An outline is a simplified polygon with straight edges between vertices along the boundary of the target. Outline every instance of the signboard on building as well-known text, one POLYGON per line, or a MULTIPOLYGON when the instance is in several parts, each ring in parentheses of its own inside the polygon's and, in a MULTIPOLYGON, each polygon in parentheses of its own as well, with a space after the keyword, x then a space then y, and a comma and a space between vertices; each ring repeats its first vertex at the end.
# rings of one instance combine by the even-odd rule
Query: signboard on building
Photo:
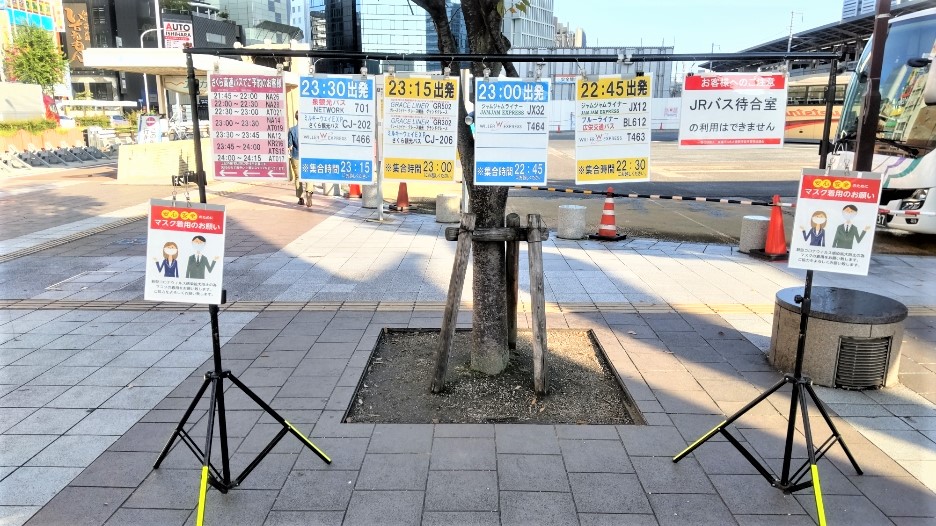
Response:
POLYGON ((383 105, 383 177, 387 180, 414 181, 453 181, 455 172, 459 86, 458 77, 386 75, 384 80, 383 105))
POLYGON ((209 111, 213 150, 215 177, 258 178, 287 178, 287 148, 286 107, 285 84, 282 76, 209 74, 209 111))
POLYGON ((144 292, 144 300, 207 304, 220 304, 222 296, 222 281, 224 262, 226 214, 223 205, 193 204, 181 207, 175 201, 151 200, 147 237, 147 251, 144 292))
POLYGON ((881 173, 830 171, 805 169, 801 176, 789 256, 789 267, 857 275, 867 275, 869 267, 881 188, 881 173))
POLYGON ((648 75, 629 78, 613 75, 578 80, 576 87, 575 143, 576 149, 576 184, 603 184, 649 180, 650 131, 651 117, 651 79, 648 75))
POLYGON ((375 178, 374 147, 376 139, 376 111, 375 84, 373 78, 345 75, 318 75, 300 78, 298 134, 299 146, 300 180, 336 183, 372 184, 375 178))
POLYGON ((686 76, 681 98, 679 148, 712 149, 763 148, 781 148, 783 144, 786 109, 786 80, 784 74, 730 73, 710 73, 712 74, 686 76))
POLYGON ((475 185, 541 185, 546 183, 547 176, 549 83, 545 81, 531 81, 512 79, 490 79, 476 78, 475 105, 475 185))
POLYGON ((65 44, 66 56, 69 61, 69 65, 83 66, 83 51, 91 45, 90 32, 87 7, 87 3, 66 3, 63 6, 66 23, 65 38, 65 44))
POLYGON ((6 15, 9 19, 10 25, 15 26, 31 26, 38 27, 51 32, 62 32, 65 28, 63 13, 63 8, 61 0, 9 0, 6 4, 6 15))
POLYGON ((186 45, 193 45, 193 24, 190 22, 174 20, 165 20, 163 23, 163 29, 164 48, 169 48, 180 49, 186 47, 186 45))
POLYGON ((137 144, 144 144, 162 142, 162 129, 160 120, 157 116, 151 115, 140 115, 138 119, 137 144))

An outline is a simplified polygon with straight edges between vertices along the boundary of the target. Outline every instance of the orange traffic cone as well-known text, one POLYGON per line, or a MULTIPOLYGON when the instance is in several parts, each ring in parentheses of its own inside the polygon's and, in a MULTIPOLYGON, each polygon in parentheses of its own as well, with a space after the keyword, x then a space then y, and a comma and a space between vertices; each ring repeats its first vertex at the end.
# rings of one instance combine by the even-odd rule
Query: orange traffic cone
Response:
POLYGON ((408 197, 407 186, 405 182, 400 182, 399 187, 396 204, 388 206, 390 210, 399 211, 404 211, 409 210, 410 206, 408 197))
POLYGON ((608 186, 607 194, 597 235, 590 235, 589 238, 591 239, 607 241, 617 241, 626 239, 626 235, 621 235, 617 234, 613 193, 613 188, 608 186))
POLYGON ((357 184, 350 184, 349 187, 348 198, 357 199, 362 198, 361 185, 357 184))
POLYGON ((763 250, 754 249, 749 252, 759 258, 775 261, 788 259, 788 253, 786 243, 784 222, 780 205, 780 195, 773 195, 772 204, 773 204, 770 218, 765 246, 763 250))

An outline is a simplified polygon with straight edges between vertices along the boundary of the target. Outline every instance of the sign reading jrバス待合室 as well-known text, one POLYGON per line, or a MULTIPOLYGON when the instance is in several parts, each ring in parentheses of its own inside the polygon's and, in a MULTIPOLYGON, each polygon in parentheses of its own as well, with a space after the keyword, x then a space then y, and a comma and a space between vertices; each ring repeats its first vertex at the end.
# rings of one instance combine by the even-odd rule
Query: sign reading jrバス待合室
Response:
POLYGON ((209 110, 214 162, 214 176, 224 178, 287 178, 287 141, 285 84, 282 76, 209 74, 209 110))
POLYGON ((476 185, 526 185, 545 184, 547 179, 548 135, 547 125, 549 94, 549 82, 508 79, 501 80, 477 78, 476 82, 475 101, 475 162, 474 177, 476 185))
POLYGON ((576 88, 575 146, 576 156, 576 184, 610 183, 644 181, 649 179, 650 130, 651 112, 651 79, 648 75, 624 79, 620 76, 602 76, 591 79, 579 79, 576 88))
POLYGON ((155 200, 150 201, 144 295, 144 300, 207 304, 220 304, 222 297, 222 280, 224 261, 226 216, 224 206, 203 204, 180 206, 175 201, 155 200))
POLYGON ((387 75, 384 80, 383 105, 383 157, 382 172, 385 180, 450 182, 454 180, 458 121, 459 87, 458 77, 387 75))
POLYGON ((686 75, 681 100, 679 137, 678 148, 709 149, 777 148, 783 147, 787 100, 785 75, 778 74, 735 73, 713 73, 701 75, 686 75))
POLYGON ((804 169, 801 176, 789 256, 789 268, 795 268, 858 275, 867 275, 869 267, 881 189, 881 177, 879 173, 834 171, 804 169))
POLYGON ((300 169, 300 180, 317 182, 370 184, 374 182, 375 174, 374 151, 376 124, 376 105, 374 79, 345 75, 317 75, 300 79, 298 137, 300 169))

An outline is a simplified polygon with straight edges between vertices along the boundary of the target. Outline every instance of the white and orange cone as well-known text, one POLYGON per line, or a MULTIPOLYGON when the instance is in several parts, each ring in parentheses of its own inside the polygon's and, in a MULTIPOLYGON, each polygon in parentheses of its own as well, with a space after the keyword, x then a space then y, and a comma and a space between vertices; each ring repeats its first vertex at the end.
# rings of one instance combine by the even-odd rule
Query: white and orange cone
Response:
POLYGON ((607 241, 617 241, 626 239, 626 235, 619 235, 617 232, 615 214, 615 210, 612 187, 608 187, 607 194, 597 235, 590 235, 589 238, 591 239, 607 241))

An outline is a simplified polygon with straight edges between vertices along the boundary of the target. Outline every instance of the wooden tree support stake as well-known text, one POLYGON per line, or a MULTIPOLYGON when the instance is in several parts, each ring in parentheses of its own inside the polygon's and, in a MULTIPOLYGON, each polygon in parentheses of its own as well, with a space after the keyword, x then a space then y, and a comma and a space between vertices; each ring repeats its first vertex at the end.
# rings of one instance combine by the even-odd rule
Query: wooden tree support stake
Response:
MULTIPOLYGON (((519 240, 515 241, 508 241, 506 245, 507 311, 508 335, 508 350, 516 350, 517 334, 517 311, 519 295, 519 240)), ((518 214, 512 213, 506 217, 506 225, 508 229, 520 230, 520 218, 518 214)))
POLYGON ((458 312, 470 254, 472 241, 472 233, 475 227, 476 215, 468 213, 462 215, 461 223, 458 229, 458 240, 453 268, 441 330, 440 343, 435 355, 435 368, 431 388, 432 393, 439 393, 443 390, 449 357, 456 329, 458 312))
POLYGON ((532 311, 533 346, 534 390, 537 395, 545 395, 548 390, 547 365, 546 361, 547 343, 543 262, 541 233, 542 225, 541 216, 537 214, 529 214, 527 235, 530 276, 530 287, 532 311))

